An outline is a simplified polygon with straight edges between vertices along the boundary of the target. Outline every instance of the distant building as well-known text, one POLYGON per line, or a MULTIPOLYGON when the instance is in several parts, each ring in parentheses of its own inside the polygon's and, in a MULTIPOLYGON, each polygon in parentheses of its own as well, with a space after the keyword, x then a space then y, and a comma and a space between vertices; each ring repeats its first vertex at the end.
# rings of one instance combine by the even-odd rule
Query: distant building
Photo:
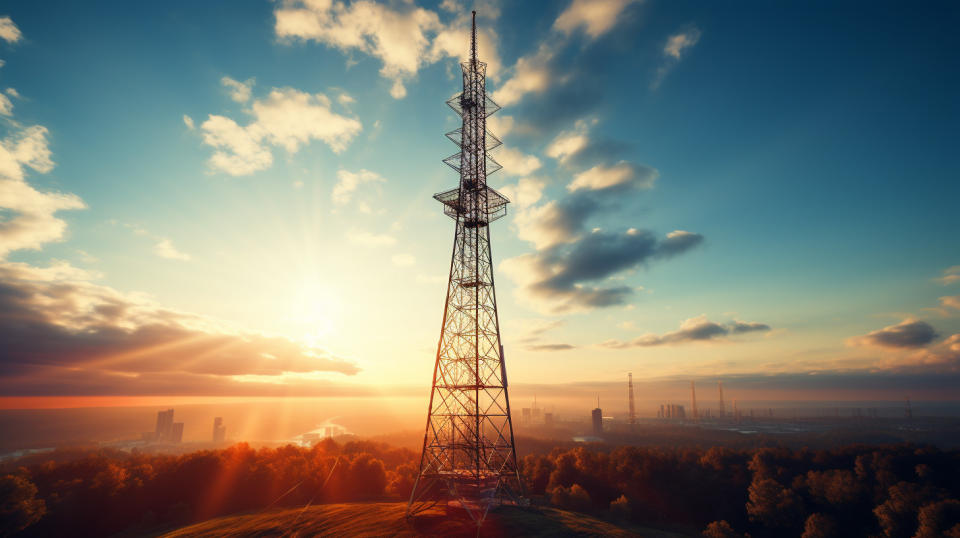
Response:
POLYGON ((214 417, 213 430, 212 441, 215 443, 221 443, 225 441, 226 437, 226 429, 223 423, 222 417, 214 417))
POLYGON ((547 426, 551 426, 553 425, 554 417, 553 413, 544 413, 544 424, 547 426))
POLYGON ((183 431, 184 427, 184 423, 180 422, 176 422, 171 425, 169 437, 167 442, 174 444, 178 444, 182 442, 183 431))
POLYGON ((603 420, 602 411, 599 407, 592 410, 592 421, 593 431, 595 435, 601 435, 603 432, 603 420))
POLYGON ((674 404, 661 404, 657 415, 658 418, 669 419, 684 419, 686 418, 684 405, 674 404))
POLYGON ((531 408, 522 408, 521 423, 528 426, 531 422, 531 408))
POLYGON ((163 443, 170 442, 172 432, 174 409, 168 409, 168 410, 158 412, 154 440, 157 442, 163 443))

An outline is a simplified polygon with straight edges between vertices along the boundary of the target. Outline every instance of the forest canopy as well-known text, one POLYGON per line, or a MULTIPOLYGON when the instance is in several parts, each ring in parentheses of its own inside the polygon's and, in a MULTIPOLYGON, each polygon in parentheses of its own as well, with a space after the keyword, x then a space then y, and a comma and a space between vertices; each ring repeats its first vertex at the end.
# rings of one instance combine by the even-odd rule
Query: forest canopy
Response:
MULTIPOLYGON (((832 450, 651 448, 595 445, 528 455, 519 461, 526 494, 532 501, 628 524, 633 523, 712 537, 765 536, 876 536, 915 538, 946 536, 960 538, 960 452, 908 445, 883 447, 851 446, 832 450)), ((245 444, 175 456, 102 450, 64 450, 4 467, 0 473, 0 518, 2 535, 105 534, 179 526, 227 514, 323 503, 375 500, 406 501, 416 475, 418 455, 410 450, 370 441, 335 442, 327 439, 313 447, 252 448, 245 444)))

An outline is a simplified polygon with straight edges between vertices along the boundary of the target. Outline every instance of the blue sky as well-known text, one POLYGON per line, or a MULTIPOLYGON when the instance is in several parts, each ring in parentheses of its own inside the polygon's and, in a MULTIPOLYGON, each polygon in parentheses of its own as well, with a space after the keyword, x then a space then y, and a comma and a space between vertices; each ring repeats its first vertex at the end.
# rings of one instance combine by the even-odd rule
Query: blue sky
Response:
POLYGON ((579 1, 460 4, 451 2, 212 2, 122 3, 31 2, 6 5, 0 29, 0 86, 4 93, 0 254, 7 320, 0 328, 15 345, 4 360, 0 382, 10 394, 227 394, 314 390, 318 387, 425 383, 431 370, 454 226, 429 196, 456 184, 456 175, 439 161, 456 150, 442 135, 458 123, 444 102, 459 89, 457 62, 466 55, 469 9, 478 9, 481 58, 489 63, 488 91, 504 106, 489 125, 506 143, 492 155, 506 167, 488 180, 515 202, 493 232, 501 319, 514 383, 618 379, 631 370, 636 378, 817 373, 908 376, 955 374, 960 364, 960 255, 956 148, 958 12, 953 4, 751 3, 579 1))

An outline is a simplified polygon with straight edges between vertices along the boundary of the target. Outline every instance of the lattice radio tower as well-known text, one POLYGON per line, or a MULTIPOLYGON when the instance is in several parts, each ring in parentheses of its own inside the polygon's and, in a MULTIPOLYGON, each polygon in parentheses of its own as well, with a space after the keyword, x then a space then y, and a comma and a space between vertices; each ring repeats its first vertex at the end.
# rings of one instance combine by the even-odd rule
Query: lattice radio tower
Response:
POLYGON ((502 142, 486 130, 486 118, 500 108, 485 94, 485 63, 476 59, 476 14, 474 10, 469 61, 461 63, 464 90, 446 103, 462 117, 462 127, 446 134, 461 150, 443 161, 460 173, 458 188, 433 195, 444 207, 444 213, 454 219, 456 223, 448 286, 419 472, 406 512, 412 515, 439 503, 464 509, 479 526, 490 508, 495 505, 519 503, 521 491, 507 388, 507 376, 500 337, 491 254, 489 224, 505 215, 508 200, 486 184, 486 176, 502 167, 486 154, 502 142))

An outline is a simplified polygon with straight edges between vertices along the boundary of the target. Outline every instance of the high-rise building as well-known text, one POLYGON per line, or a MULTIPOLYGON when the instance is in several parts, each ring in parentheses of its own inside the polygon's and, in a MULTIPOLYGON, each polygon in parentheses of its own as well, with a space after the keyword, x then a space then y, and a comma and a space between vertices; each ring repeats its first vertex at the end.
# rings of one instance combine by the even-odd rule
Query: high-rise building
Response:
POLYGON ((167 442, 174 444, 178 444, 182 442, 183 431, 184 427, 184 423, 180 422, 176 422, 171 424, 170 433, 167 442))
POLYGON ((691 380, 690 385, 691 390, 692 410, 694 420, 699 420, 699 416, 697 407, 695 387, 695 382, 691 380))
POLYGON ((173 408, 158 412, 154 439, 157 442, 163 443, 170 442, 174 411, 173 408))
POLYGON ((602 435, 603 431, 603 421, 602 412, 601 408, 597 407, 598 408, 593 409, 591 414, 593 431, 595 435, 602 435))
POLYGON ((521 422, 526 425, 530 425, 531 421, 531 408, 522 408, 521 422))
POLYGON ((544 413, 544 424, 547 426, 552 426, 553 424, 554 418, 554 414, 552 413, 544 413))
POLYGON ((223 423, 222 417, 216 417, 214 419, 212 441, 215 443, 221 443, 225 441, 226 435, 226 429, 223 423))

